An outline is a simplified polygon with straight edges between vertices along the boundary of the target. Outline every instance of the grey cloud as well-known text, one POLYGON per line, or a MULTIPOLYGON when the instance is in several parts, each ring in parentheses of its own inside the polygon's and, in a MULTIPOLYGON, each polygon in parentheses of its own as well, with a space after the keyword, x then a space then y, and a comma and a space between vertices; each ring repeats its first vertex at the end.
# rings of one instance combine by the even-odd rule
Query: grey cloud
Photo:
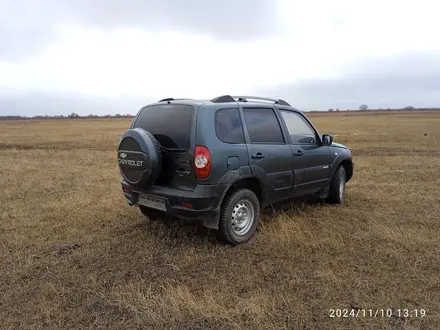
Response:
POLYGON ((0 1, 0 61, 5 60, 17 60, 30 55, 37 51, 51 42, 55 35, 51 24, 51 20, 46 19, 45 15, 39 14, 44 9, 36 6, 36 2, 28 1, 24 1, 20 2, 11 0, 0 1))
POLYGON ((56 37, 55 29, 56 23, 74 23, 84 26, 111 29, 121 27, 139 27, 146 30, 174 30, 212 36, 218 40, 232 40, 236 41, 254 39, 277 33, 276 4, 275 0, 217 0, 213 1, 201 0, 128 0, 96 0, 92 1, 84 0, 44 0, 40 1, 26 0, 21 1, 9 0, 3 0, 0 4, 0 59, 20 58, 32 55, 42 49, 56 37))
MULTIPOLYGON (((367 104, 372 108, 392 108, 408 106, 423 107, 440 107, 440 54, 407 54, 384 59, 364 59, 355 63, 347 64, 347 72, 342 79, 328 80, 308 80, 275 88, 270 86, 251 92, 256 95, 278 97, 285 99, 294 106, 305 111, 314 110, 328 110, 329 108, 356 109, 362 104, 367 104)), ((47 93, 39 91, 0 90, 0 115, 43 115, 68 114, 72 112, 76 112, 82 115, 95 114, 135 113, 142 106, 158 99, 149 97, 122 97, 116 100, 54 91, 47 93)), ((205 95, 206 99, 219 95, 205 95)), ((192 97, 192 95, 182 95, 182 97, 192 97)), ((242 94, 249 94, 247 90, 242 94)))
POLYGON ((48 33, 48 29, 41 27, 5 27, 0 25, 0 61, 10 61, 19 60, 33 55, 37 52, 42 49, 55 39, 55 35, 48 33))
POLYGON ((78 20, 91 25, 104 26, 110 28, 116 26, 140 26, 148 29, 169 28, 179 29, 193 32, 211 34, 220 39, 240 39, 257 37, 276 32, 276 2, 272 0, 218 0, 214 1, 198 0, 175 0, 131 1, 129 6, 125 0, 108 1, 104 0, 97 0, 92 2, 85 0, 70 0, 72 12, 78 20))
POLYGON ((293 105, 304 110, 326 110, 330 108, 351 109, 356 109, 362 104, 367 104, 372 108, 388 108, 409 106, 424 107, 440 107, 440 54, 407 54, 384 59, 366 59, 347 65, 346 69, 347 73, 340 79, 318 80, 309 80, 281 86, 277 88, 264 88, 256 92, 262 94, 284 98, 293 105))
POLYGON ((9 115, 31 116, 42 115, 67 115, 73 112, 83 116, 91 114, 102 115, 113 114, 136 114, 139 109, 144 105, 158 100, 146 97, 128 97, 109 98, 83 95, 74 93, 54 91, 49 92, 39 91, 3 90, 0 94, 0 115, 4 116, 9 115))

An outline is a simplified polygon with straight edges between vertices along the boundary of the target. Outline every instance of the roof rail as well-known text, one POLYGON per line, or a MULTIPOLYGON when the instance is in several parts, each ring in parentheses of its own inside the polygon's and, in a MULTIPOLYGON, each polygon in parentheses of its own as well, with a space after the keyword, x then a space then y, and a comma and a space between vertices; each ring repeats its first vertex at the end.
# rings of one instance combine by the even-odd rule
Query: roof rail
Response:
POLYGON ((266 101, 270 101, 280 105, 290 106, 291 105, 287 102, 281 99, 270 98, 266 97, 250 96, 232 96, 233 98, 237 98, 239 102, 247 102, 249 99, 266 101))
POLYGON ((242 102, 248 102, 249 99, 254 100, 270 101, 280 105, 291 106, 289 103, 281 99, 277 99, 264 97, 252 96, 238 96, 222 95, 211 100, 211 102, 216 103, 235 102, 233 101, 242 102))

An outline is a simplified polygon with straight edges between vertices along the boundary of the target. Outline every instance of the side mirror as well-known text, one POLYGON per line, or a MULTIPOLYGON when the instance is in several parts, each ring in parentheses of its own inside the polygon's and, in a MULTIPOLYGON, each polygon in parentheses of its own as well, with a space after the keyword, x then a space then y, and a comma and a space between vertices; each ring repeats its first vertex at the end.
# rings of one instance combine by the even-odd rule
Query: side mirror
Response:
POLYGON ((329 146, 331 145, 333 141, 333 137, 331 135, 325 134, 322 137, 322 142, 324 146, 329 146))

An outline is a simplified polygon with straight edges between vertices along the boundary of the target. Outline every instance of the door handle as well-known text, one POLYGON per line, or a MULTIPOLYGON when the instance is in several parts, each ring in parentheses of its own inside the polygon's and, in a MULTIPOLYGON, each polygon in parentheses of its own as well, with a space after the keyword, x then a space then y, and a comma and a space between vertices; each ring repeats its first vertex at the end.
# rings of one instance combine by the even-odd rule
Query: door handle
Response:
POLYGON ((301 156, 305 154, 301 151, 301 150, 297 150, 294 154, 294 156, 301 156))
POLYGON ((257 153, 253 155, 252 154, 252 159, 262 159, 266 157, 261 153, 259 153, 261 152, 257 153))

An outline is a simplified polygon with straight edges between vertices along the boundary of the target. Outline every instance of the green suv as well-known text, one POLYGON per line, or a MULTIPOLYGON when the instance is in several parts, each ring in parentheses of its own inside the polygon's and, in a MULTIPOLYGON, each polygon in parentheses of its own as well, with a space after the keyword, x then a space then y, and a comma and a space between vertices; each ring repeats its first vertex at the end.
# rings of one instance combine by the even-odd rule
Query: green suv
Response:
POLYGON ((332 135, 321 135, 306 116, 283 100, 259 97, 223 95, 210 100, 177 99, 169 98, 143 107, 134 118, 130 128, 122 135, 118 150, 118 159, 123 192, 129 204, 137 206, 143 214, 153 219, 168 215, 184 218, 200 219, 206 227, 216 229, 223 240, 233 245, 248 241, 253 235, 259 223, 261 208, 275 202, 310 194, 316 194, 330 203, 343 203, 346 183, 352 178, 353 172, 352 154, 347 147, 333 142, 332 135))

